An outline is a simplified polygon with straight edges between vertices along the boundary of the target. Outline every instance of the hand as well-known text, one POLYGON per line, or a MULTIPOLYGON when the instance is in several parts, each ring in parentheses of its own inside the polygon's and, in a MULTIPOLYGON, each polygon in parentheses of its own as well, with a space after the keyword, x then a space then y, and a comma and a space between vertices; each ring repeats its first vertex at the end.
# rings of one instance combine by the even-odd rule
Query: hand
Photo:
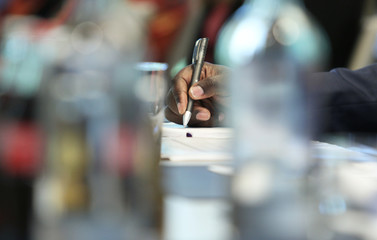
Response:
POLYGON ((167 106, 165 110, 165 115, 168 120, 182 125, 182 119, 187 107, 188 101, 188 93, 194 101, 192 115, 188 125, 190 126, 207 127, 221 125, 224 119, 224 114, 220 111, 226 106, 228 95, 225 90, 225 82, 227 79, 230 72, 230 69, 226 67, 205 62, 203 66, 199 81, 189 89, 193 70, 193 65, 186 66, 177 74, 173 80, 173 84, 167 95, 167 106))

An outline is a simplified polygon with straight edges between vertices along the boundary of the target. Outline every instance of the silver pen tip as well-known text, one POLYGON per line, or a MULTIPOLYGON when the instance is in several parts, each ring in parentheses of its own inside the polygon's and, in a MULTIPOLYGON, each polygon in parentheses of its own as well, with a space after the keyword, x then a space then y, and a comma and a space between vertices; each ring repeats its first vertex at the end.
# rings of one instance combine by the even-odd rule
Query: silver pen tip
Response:
POLYGON ((183 116, 183 125, 186 127, 188 124, 192 114, 190 111, 186 111, 184 115, 183 116))

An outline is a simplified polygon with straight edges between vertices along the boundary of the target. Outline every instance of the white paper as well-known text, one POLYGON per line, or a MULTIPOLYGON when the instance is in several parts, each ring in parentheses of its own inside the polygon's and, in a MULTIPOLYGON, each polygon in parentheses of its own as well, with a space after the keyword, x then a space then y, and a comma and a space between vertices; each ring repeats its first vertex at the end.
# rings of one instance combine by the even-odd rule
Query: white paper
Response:
POLYGON ((187 137, 187 134, 195 138, 208 138, 212 139, 216 138, 222 138, 229 139, 233 137, 233 131, 231 128, 219 127, 202 127, 198 128, 188 127, 184 127, 184 126, 169 122, 170 123, 164 123, 162 133, 162 137, 168 137, 172 138, 181 137, 187 137))
MULTIPOLYGON (((164 123, 162 134, 161 159, 173 161, 196 162, 231 161, 232 157, 233 132, 232 128, 186 128, 181 125, 170 123, 164 123), (187 137, 188 132, 193 137, 187 137)), ((337 145, 315 141, 311 141, 311 157, 314 159, 327 159, 353 161, 377 161, 377 150, 363 146, 350 147, 346 148, 337 145)))
POLYGON ((165 123, 163 128, 162 135, 161 157, 163 160, 178 161, 199 161, 203 162, 210 161, 231 161, 231 150, 233 135, 232 129, 228 128, 188 128, 172 123, 165 123))

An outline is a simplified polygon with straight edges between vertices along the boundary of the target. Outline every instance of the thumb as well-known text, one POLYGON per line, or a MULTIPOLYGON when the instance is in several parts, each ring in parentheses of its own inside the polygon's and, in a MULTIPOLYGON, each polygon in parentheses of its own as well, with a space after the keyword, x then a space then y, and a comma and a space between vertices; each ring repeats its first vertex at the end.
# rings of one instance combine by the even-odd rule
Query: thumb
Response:
POLYGON ((200 99, 204 99, 212 97, 217 94, 219 83, 219 78, 216 76, 212 76, 214 77, 209 77, 202 80, 193 85, 190 89, 189 92, 190 97, 193 99, 199 100, 200 99))

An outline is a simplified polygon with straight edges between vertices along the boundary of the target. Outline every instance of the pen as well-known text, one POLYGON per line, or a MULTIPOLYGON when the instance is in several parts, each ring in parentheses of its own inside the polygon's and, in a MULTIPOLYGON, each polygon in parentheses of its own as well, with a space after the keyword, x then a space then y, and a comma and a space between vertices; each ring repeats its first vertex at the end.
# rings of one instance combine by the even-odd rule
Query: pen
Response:
MULTIPOLYGON (((208 43, 208 38, 201 38, 196 41, 193 53, 192 59, 192 63, 194 67, 194 70, 192 76, 190 87, 194 84, 199 81, 201 72, 204 62, 206 52, 208 43)), ((192 114, 193 101, 188 95, 188 103, 186 111, 183 116, 183 125, 186 127, 190 119, 192 114)))

